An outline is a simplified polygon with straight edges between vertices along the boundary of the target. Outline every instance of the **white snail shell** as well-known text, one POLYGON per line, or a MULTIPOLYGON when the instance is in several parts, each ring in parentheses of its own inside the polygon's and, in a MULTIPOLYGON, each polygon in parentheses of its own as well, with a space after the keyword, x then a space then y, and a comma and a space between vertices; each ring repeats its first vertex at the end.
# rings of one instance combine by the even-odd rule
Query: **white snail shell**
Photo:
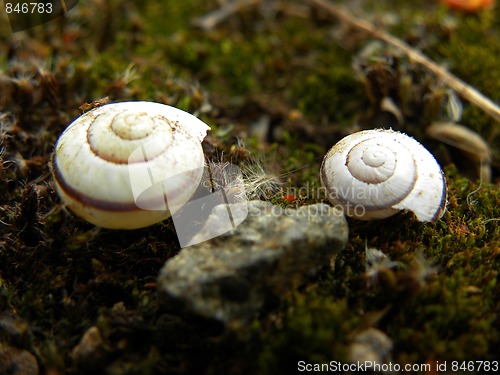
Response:
POLYGON ((104 105, 85 113, 68 126, 56 143, 51 166, 57 190, 63 202, 78 216, 100 227, 115 229, 134 229, 151 225, 167 218, 180 206, 190 198, 198 186, 203 174, 204 156, 201 143, 210 127, 194 116, 174 107, 158 103, 137 101, 104 105))
POLYGON ((420 221, 435 222, 444 214, 446 202, 446 184, 442 170, 430 152, 414 139, 404 134, 390 130, 376 129, 358 132, 345 137, 330 149, 323 161, 320 173, 321 181, 327 192, 330 202, 343 208, 346 215, 364 220, 382 219, 393 215, 401 210, 411 210, 420 221))

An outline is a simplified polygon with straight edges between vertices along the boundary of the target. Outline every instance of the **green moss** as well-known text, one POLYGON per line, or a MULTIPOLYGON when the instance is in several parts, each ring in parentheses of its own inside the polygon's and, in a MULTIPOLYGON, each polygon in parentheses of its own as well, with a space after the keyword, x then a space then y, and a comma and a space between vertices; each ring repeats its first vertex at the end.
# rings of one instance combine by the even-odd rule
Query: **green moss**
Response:
POLYGON ((494 56, 500 54, 500 46, 494 41, 498 40, 498 31, 491 32, 490 26, 489 17, 465 17, 456 29, 451 34, 449 43, 443 44, 439 46, 439 51, 445 59, 456 62, 451 67, 453 72, 467 82, 478 89, 494 101, 498 101, 500 97, 500 78, 497 66, 497 60, 494 56))
POLYGON ((347 318, 350 308, 345 300, 335 301, 325 295, 318 295, 318 291, 310 290, 307 296, 296 294, 291 305, 285 306, 283 315, 279 317, 279 329, 271 335, 267 334, 262 337, 264 346, 259 358, 259 373, 267 374, 278 373, 292 373, 296 371, 298 362, 303 360, 307 363, 328 363, 333 360, 346 362, 348 338, 359 326, 359 318, 347 318))

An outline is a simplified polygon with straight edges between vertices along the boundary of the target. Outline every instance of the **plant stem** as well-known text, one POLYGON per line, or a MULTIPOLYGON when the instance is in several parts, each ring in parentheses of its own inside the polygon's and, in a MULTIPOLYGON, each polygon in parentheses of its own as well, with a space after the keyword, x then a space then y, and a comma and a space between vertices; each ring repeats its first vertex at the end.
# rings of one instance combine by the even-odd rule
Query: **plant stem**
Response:
POLYGON ((310 3, 324 10, 350 26, 363 31, 395 47, 405 53, 412 61, 422 65, 431 72, 463 98, 479 107, 486 113, 494 119, 500 122, 500 107, 473 87, 464 82, 444 68, 436 63, 420 52, 414 49, 403 41, 382 30, 379 29, 374 25, 364 20, 355 18, 342 8, 326 0, 306 0, 310 3))

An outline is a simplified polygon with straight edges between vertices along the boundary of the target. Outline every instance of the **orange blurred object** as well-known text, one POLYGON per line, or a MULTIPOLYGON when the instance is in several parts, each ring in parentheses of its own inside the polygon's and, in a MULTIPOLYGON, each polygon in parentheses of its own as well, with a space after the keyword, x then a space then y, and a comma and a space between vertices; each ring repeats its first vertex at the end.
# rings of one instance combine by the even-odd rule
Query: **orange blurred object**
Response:
POLYGON ((283 196, 283 200, 290 202, 294 202, 297 198, 294 195, 290 194, 288 195, 283 196))
POLYGON ((484 9, 488 8, 494 5, 494 0, 441 0, 446 4, 452 8, 467 12, 477 12, 484 9))

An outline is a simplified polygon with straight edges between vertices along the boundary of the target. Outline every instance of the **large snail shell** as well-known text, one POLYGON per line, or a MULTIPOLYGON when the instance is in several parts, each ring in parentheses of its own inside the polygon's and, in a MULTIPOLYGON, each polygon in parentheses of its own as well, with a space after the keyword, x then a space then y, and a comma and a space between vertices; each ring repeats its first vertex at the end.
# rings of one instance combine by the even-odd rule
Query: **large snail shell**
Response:
POLYGON ((404 134, 390 130, 375 129, 363 131, 347 136, 331 148, 325 157, 321 167, 321 180, 327 192, 330 202, 343 208, 346 215, 364 220, 380 219, 388 217, 402 210, 411 210, 420 221, 434 222, 443 215, 446 202, 446 185, 442 170, 432 155, 416 140, 404 134))
POLYGON ((52 168, 57 190, 65 204, 78 216, 98 226, 115 229, 133 229, 147 226, 163 220, 173 214, 173 207, 177 208, 189 199, 198 186, 203 174, 204 158, 201 143, 210 127, 192 115, 176 108, 162 104, 136 101, 111 104, 100 107, 86 113, 70 124, 57 141, 52 160, 52 168))

